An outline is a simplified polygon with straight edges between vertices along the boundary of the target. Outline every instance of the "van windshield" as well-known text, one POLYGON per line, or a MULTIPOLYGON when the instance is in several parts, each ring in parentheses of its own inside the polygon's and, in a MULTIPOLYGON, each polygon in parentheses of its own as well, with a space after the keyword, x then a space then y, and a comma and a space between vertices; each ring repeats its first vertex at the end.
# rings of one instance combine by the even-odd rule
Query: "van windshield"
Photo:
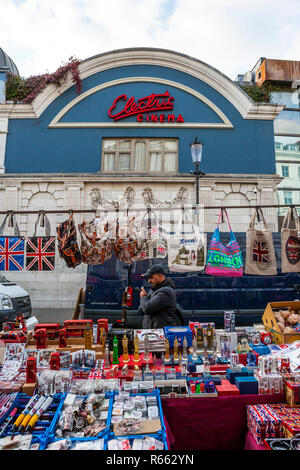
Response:
POLYGON ((5 277, 6 276, 4 276, 0 274, 0 283, 9 282, 5 277))

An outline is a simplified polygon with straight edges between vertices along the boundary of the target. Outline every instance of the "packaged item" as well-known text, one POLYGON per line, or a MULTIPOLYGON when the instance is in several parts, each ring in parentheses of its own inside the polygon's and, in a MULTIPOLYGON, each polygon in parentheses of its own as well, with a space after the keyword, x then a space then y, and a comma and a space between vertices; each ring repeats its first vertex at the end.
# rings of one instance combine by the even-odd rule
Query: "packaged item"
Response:
POLYGON ((143 450, 163 450, 164 448, 164 443, 152 437, 148 436, 144 438, 143 443, 143 450))
POLYGON ((47 451, 50 450, 56 450, 54 451, 61 450, 67 450, 71 447, 72 443, 73 442, 69 439, 63 439, 49 444, 48 445, 46 449, 47 451))

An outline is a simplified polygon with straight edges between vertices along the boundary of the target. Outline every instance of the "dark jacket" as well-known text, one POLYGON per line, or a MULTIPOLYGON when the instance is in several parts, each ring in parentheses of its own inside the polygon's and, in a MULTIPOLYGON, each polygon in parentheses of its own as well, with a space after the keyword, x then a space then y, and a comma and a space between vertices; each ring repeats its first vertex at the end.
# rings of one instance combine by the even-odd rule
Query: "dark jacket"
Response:
POLYGON ((175 285, 172 279, 166 278, 163 282, 150 290, 147 295, 143 296, 140 302, 139 313, 144 314, 143 323, 143 329, 151 329, 162 328, 165 326, 179 326, 183 324, 182 320, 180 317, 180 312, 177 311, 175 285))

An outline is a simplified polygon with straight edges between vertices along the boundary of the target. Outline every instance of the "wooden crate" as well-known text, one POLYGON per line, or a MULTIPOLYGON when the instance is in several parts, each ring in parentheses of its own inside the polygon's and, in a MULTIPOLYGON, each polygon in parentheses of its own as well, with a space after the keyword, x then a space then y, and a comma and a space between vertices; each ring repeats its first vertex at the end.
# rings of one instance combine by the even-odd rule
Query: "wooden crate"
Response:
POLYGON ((271 333, 273 340, 275 344, 287 344, 300 339, 300 333, 289 333, 283 334, 280 329, 278 325, 277 321, 274 315, 273 309, 282 309, 290 307, 292 309, 296 311, 300 309, 300 301, 287 301, 285 302, 270 302, 267 306, 262 317, 263 323, 267 331, 271 333))
POLYGON ((295 401, 295 392, 292 386, 287 384, 285 386, 285 395, 287 404, 292 407, 300 408, 300 404, 297 404, 295 401))

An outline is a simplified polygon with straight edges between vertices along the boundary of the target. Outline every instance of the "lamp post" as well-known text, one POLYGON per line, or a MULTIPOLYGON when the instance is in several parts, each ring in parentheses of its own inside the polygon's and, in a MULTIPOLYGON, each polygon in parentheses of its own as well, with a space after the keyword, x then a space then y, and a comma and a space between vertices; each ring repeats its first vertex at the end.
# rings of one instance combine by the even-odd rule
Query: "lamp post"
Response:
POLYGON ((190 145, 190 149, 193 162, 195 166, 195 171, 190 172, 196 176, 196 206, 197 222, 199 226, 199 224, 199 191, 199 180, 200 176, 205 176, 205 173, 199 170, 200 162, 201 164, 202 158, 203 145, 202 143, 198 141, 197 136, 194 141, 190 145))

